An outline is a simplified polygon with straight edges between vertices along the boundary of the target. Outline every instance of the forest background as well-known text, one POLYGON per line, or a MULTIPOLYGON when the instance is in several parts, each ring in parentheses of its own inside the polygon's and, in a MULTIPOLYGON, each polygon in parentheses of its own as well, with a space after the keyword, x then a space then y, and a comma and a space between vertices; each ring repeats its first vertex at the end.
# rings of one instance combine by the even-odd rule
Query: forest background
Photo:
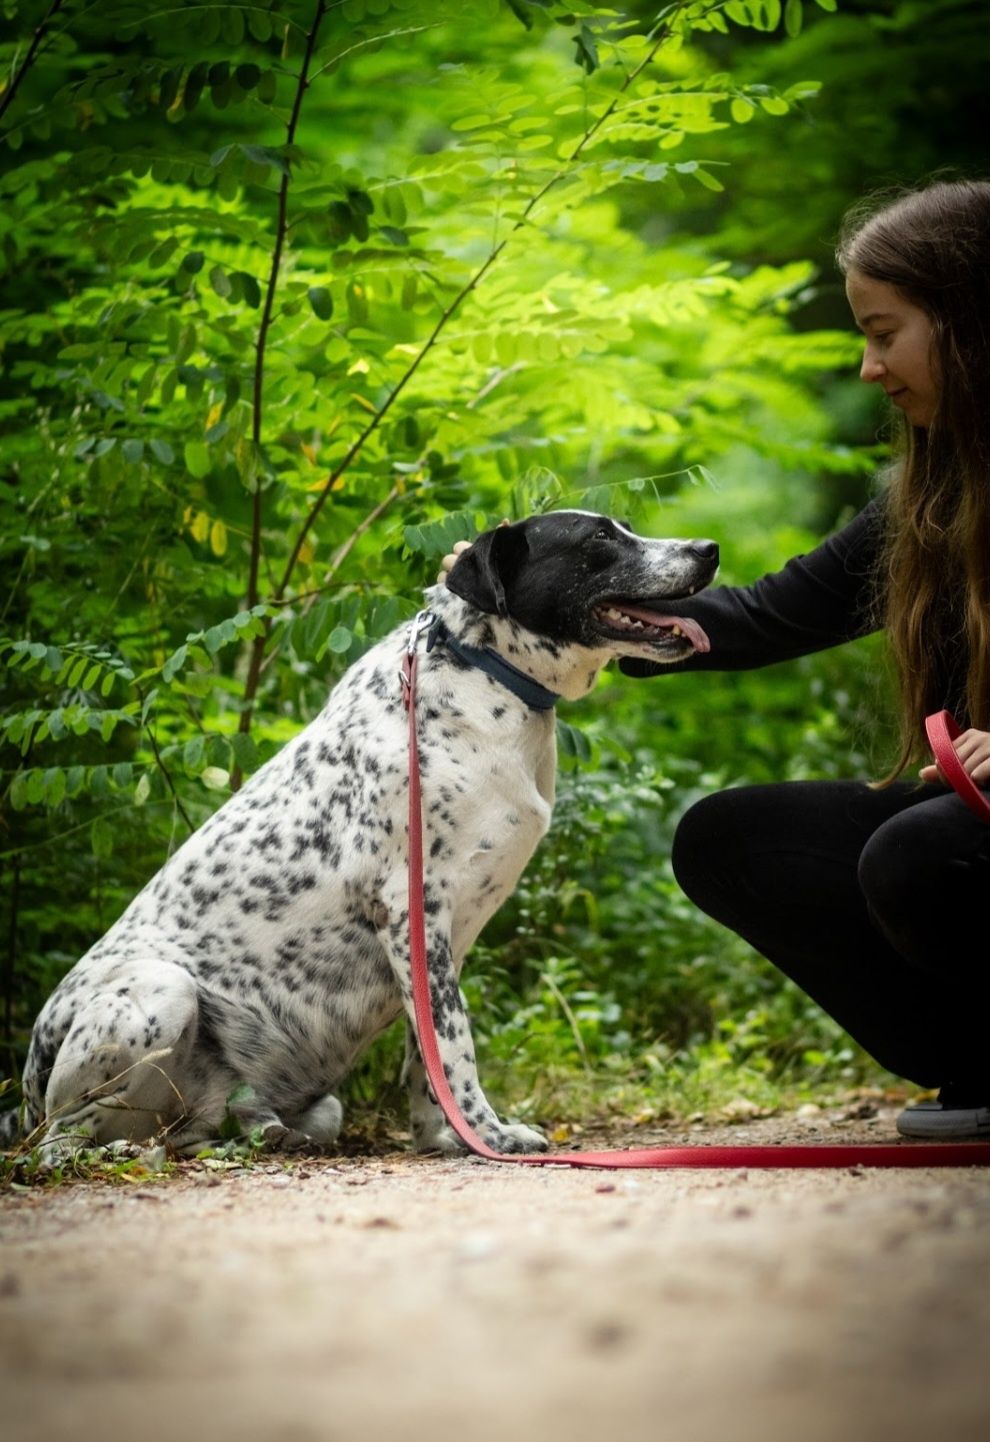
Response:
MULTIPOLYGON (((366 647, 414 611, 452 540, 541 508, 576 504, 628 518, 647 535, 712 535, 722 545, 721 583, 746 583, 809 547, 865 503, 888 453, 882 399, 856 380, 860 350, 831 255, 847 205, 873 190, 986 169, 988 27, 983 0, 747 0, 610 7, 543 0, 264 0, 251 4, 5 3, 0 55, 0 437, 0 675, 3 1072, 16 1079, 39 1003, 188 833, 323 706, 328 687, 366 647)), ((863 1085, 894 1086, 809 1000, 682 898, 668 866, 672 828, 688 803, 719 786, 781 778, 879 775, 892 754, 891 693, 881 639, 753 673, 628 680, 610 671, 590 700, 560 709, 561 777, 553 831, 472 954, 464 976, 486 1084, 501 1106, 539 1122, 764 1110, 863 1085)), ((401 1038, 382 1038, 350 1083, 350 1108, 366 1131, 394 1128, 401 1038)))

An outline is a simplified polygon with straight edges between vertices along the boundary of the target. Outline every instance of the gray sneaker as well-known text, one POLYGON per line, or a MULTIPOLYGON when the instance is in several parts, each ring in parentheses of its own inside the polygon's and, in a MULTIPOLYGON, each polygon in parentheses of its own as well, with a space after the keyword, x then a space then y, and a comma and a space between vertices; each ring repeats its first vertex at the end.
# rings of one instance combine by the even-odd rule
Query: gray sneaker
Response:
POLYGON ((978 1104, 971 1091, 952 1085, 941 1087, 937 1101, 920 1103, 902 1111, 896 1120, 896 1129, 902 1136, 931 1140, 985 1140, 990 1142, 990 1104, 978 1104))

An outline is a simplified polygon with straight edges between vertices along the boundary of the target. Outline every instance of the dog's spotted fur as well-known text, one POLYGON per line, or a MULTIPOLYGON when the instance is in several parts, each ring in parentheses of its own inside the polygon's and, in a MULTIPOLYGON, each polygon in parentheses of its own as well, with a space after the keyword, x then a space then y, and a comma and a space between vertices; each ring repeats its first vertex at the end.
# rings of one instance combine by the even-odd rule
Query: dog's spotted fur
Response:
MULTIPOLYGON (((407 723, 398 678, 408 630, 403 626, 373 648, 339 682, 319 716, 190 837, 51 995, 36 1023, 24 1077, 27 1127, 46 1122, 45 1147, 56 1156, 87 1136, 97 1143, 143 1139, 166 1128, 176 1148, 189 1151, 216 1137, 228 1107, 245 1131, 260 1127, 268 1146, 333 1143, 342 1114, 333 1092, 369 1042, 402 1012, 411 1020, 406 897, 407 723)), ((418 717, 423 782, 427 935, 435 1017, 445 1069, 466 1118, 490 1145, 505 1152, 544 1148, 539 1132, 498 1120, 480 1086, 458 979, 464 955, 490 916, 509 894, 549 823, 554 796, 555 714, 531 710, 498 682, 440 647, 420 657, 418 717)), ((458 639, 494 649, 548 688, 571 700, 588 692, 603 664, 618 654, 678 657, 689 643, 605 636, 591 617, 591 602, 602 597, 655 598, 703 586, 715 571, 711 543, 643 541, 606 519, 563 511, 487 534, 458 562, 446 587, 429 592, 429 604, 458 639)), ((418 1148, 453 1151, 459 1146, 429 1092, 411 1029, 406 1052, 413 1140, 418 1148)))

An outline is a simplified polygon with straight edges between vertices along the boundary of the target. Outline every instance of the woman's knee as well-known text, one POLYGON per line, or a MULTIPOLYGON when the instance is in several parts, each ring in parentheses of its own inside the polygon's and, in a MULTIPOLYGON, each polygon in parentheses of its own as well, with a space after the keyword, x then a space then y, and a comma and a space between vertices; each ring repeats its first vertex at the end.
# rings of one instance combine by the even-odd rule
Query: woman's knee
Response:
POLYGON ((675 878, 683 891, 705 909, 708 898, 714 893, 723 889, 726 879, 739 875, 744 859, 745 833, 741 825, 740 795, 744 787, 711 794, 692 804, 681 817, 674 834, 671 853, 671 863, 675 878))
POLYGON ((951 796, 901 812, 877 828, 862 849, 858 869, 859 886, 874 917, 888 934, 907 935, 929 932, 933 927, 959 925, 963 919, 982 919, 986 884, 990 876, 990 857, 985 848, 986 827, 951 796))

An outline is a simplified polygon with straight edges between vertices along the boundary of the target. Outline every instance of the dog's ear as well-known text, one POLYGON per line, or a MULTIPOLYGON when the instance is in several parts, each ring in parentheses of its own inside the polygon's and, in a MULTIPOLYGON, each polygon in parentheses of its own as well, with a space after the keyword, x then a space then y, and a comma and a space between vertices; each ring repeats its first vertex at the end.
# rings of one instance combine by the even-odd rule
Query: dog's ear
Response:
POLYGON ((501 526, 481 534, 459 557, 448 575, 446 584, 449 590, 480 610, 502 616, 507 616, 506 590, 528 553, 524 522, 501 526))

